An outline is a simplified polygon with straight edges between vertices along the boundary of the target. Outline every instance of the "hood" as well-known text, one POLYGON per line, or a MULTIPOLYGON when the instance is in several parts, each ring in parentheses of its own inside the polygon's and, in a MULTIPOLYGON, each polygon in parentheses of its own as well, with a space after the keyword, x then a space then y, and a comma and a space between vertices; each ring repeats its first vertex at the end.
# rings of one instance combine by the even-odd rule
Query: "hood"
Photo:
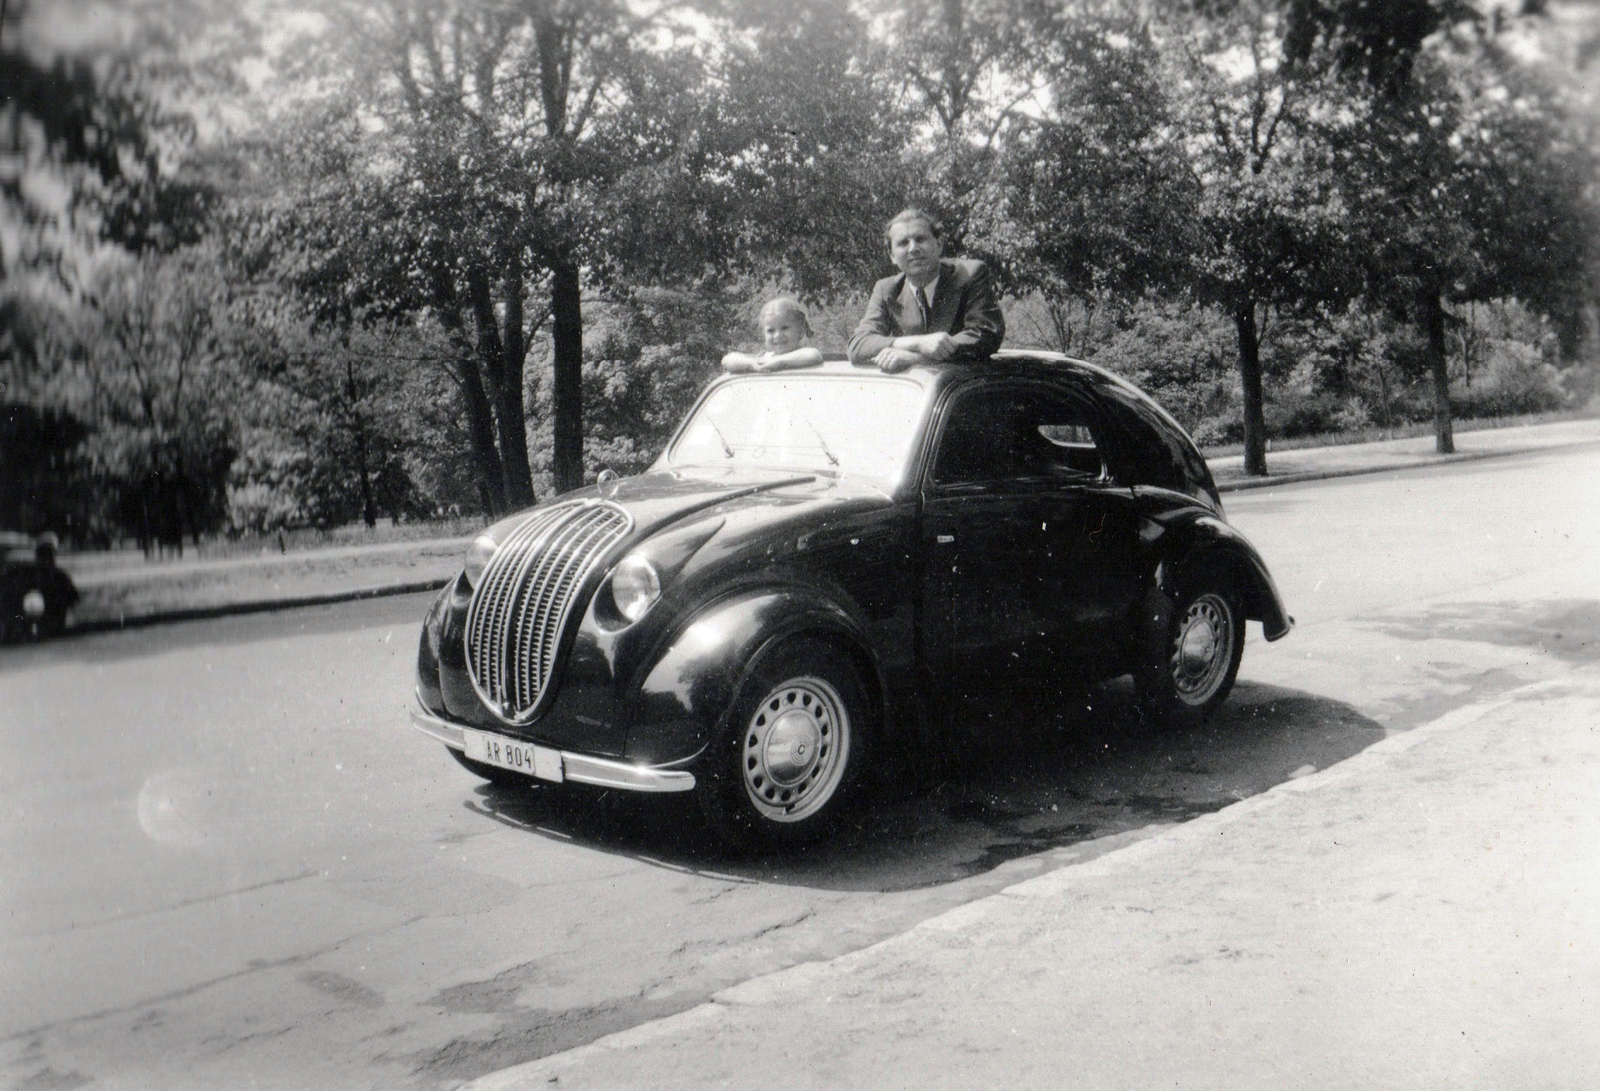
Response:
MULTIPOLYGON (((879 499, 887 499, 880 489, 835 478, 831 474, 752 468, 731 468, 694 467, 650 472, 618 480, 607 499, 628 509, 635 523, 628 539, 636 541, 715 506, 724 512, 744 505, 728 503, 781 490, 814 502, 830 494, 869 495, 879 499)), ((551 504, 601 497, 599 488, 591 485, 553 498, 535 508, 523 510, 492 525, 486 533, 500 541, 533 512, 551 504)))

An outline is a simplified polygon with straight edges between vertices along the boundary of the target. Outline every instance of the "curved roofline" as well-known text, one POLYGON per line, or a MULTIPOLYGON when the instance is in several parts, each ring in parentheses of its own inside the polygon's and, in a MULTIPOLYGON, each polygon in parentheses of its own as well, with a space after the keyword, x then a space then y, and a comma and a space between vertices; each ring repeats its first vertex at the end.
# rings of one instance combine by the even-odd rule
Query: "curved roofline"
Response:
MULTIPOLYGON (((950 362, 915 366, 894 375, 915 379, 929 385, 938 385, 985 369, 996 370, 995 365, 1010 365, 1003 370, 1044 367, 1054 370, 1078 373, 1138 390, 1136 386, 1117 374, 1087 361, 1060 353, 1043 350, 1003 348, 987 360, 979 362, 950 362)), ((806 368, 794 369, 795 373, 877 375, 884 374, 874 367, 853 365, 841 354, 828 354, 821 365, 806 368)))

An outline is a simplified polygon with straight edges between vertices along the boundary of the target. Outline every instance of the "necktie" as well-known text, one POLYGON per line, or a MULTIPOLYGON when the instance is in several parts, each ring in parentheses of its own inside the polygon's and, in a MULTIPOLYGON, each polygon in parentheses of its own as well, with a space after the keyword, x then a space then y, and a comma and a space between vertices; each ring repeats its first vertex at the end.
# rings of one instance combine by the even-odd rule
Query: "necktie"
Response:
POLYGON ((921 321, 924 331, 930 330, 931 324, 931 306, 923 288, 918 286, 914 290, 921 317, 921 321))

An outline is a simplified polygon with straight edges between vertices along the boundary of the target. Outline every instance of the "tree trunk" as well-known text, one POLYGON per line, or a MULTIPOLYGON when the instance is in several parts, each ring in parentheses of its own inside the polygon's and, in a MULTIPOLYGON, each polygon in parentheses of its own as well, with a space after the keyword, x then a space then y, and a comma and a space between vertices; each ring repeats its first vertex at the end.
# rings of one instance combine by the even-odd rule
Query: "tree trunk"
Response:
POLYGON ((1439 292, 1435 289, 1425 289, 1418 298, 1419 317, 1425 336, 1425 350, 1434 387, 1434 417, 1437 454, 1449 454, 1454 452, 1452 423, 1449 389, 1448 361, 1446 354, 1444 312, 1439 292))
POLYGON ((530 506, 535 502, 527 440, 524 393, 525 357, 523 296, 524 280, 520 259, 513 258, 505 279, 505 308, 502 367, 499 388, 500 447, 505 470, 508 502, 514 507, 530 506))
POLYGON ((583 479, 582 362, 583 357, 580 270, 573 261, 562 259, 551 263, 552 280, 553 398, 554 417, 553 460, 555 490, 559 493, 580 487, 583 479))
POLYGON ((376 509, 371 480, 367 439, 363 420, 357 403, 358 389, 354 373, 353 362, 347 354, 346 361, 347 376, 346 395, 350 405, 351 423, 355 446, 362 504, 363 521, 369 529, 376 528, 376 509))
MULTIPOLYGON (((507 510, 504 473, 496 446, 491 405, 473 354, 468 353, 460 360, 452 377, 458 384, 462 392, 474 464, 476 469, 481 503, 487 516, 498 516, 507 510)), ((434 270, 431 279, 432 294, 439 319, 454 343, 465 336, 465 323, 453 280, 442 271, 434 270)))
POLYGON ((1265 439, 1259 333, 1255 319, 1253 299, 1236 304, 1232 315, 1237 332, 1238 346, 1238 362, 1243 402, 1244 452, 1244 472, 1252 476, 1266 476, 1265 439))
POLYGON ((478 461, 494 506, 491 515, 500 515, 509 509, 505 469, 495 437, 495 423, 500 373, 500 343, 485 275, 476 271, 469 275, 469 293, 476 327, 478 331, 476 359, 464 361, 461 368, 475 455, 478 461))
POLYGON ((503 470, 495 442, 491 407, 475 360, 469 357, 460 362, 460 382, 466 409, 474 459, 478 471, 481 498, 489 516, 498 516, 508 511, 503 470))
MULTIPOLYGON (((477 331, 478 348, 493 399, 506 501, 512 509, 533 503, 533 492, 528 458, 522 381, 523 369, 521 358, 512 361, 496 315, 488 274, 482 266, 473 266, 467 274, 468 291, 477 331)), ((514 299, 508 299, 506 325, 508 332, 515 323, 517 344, 520 349, 522 316, 521 295, 522 281, 520 266, 514 265, 506 280, 507 290, 514 290, 514 299)))

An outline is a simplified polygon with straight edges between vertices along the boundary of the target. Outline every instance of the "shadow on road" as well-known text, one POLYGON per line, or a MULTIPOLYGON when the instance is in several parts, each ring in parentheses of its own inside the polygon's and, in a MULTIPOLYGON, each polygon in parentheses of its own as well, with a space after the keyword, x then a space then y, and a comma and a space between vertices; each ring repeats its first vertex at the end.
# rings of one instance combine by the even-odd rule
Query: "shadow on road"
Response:
POLYGON ((1057 707, 1052 715, 1011 718, 998 713, 981 740, 964 746, 956 771, 931 789, 916 790, 884 782, 847 827, 822 844, 779 855, 736 855, 719 848, 689 799, 530 786, 520 790, 484 785, 466 806, 488 818, 526 831, 675 868, 755 881, 829 889, 884 892, 934 886, 985 872, 1008 860, 1152 825, 1182 822, 1252 796, 1282 781, 1337 763, 1383 737, 1383 728, 1338 701, 1243 681, 1217 716, 1201 728, 1164 734, 1142 726, 1132 706, 1131 689, 1124 683, 1101 686, 1057 707))
POLYGON ((1600 660, 1600 601, 1581 599, 1556 599, 1508 603, 1454 603, 1414 614, 1380 619, 1373 627, 1390 636, 1417 641, 1435 639, 1493 644, 1504 647, 1535 649, 1576 665, 1600 660))
POLYGON ((1501 658, 1502 666, 1486 667, 1479 656, 1453 649, 1457 645, 1487 645, 1526 654, 1528 664, 1549 659, 1575 667, 1600 661, 1600 600, 1571 598, 1520 601, 1464 602, 1437 605, 1414 613, 1379 616, 1363 626, 1384 636, 1421 644, 1425 651, 1414 668, 1414 683, 1394 699, 1395 710, 1387 720, 1390 730, 1406 730, 1468 703, 1486 701, 1528 682, 1528 673, 1501 658))

